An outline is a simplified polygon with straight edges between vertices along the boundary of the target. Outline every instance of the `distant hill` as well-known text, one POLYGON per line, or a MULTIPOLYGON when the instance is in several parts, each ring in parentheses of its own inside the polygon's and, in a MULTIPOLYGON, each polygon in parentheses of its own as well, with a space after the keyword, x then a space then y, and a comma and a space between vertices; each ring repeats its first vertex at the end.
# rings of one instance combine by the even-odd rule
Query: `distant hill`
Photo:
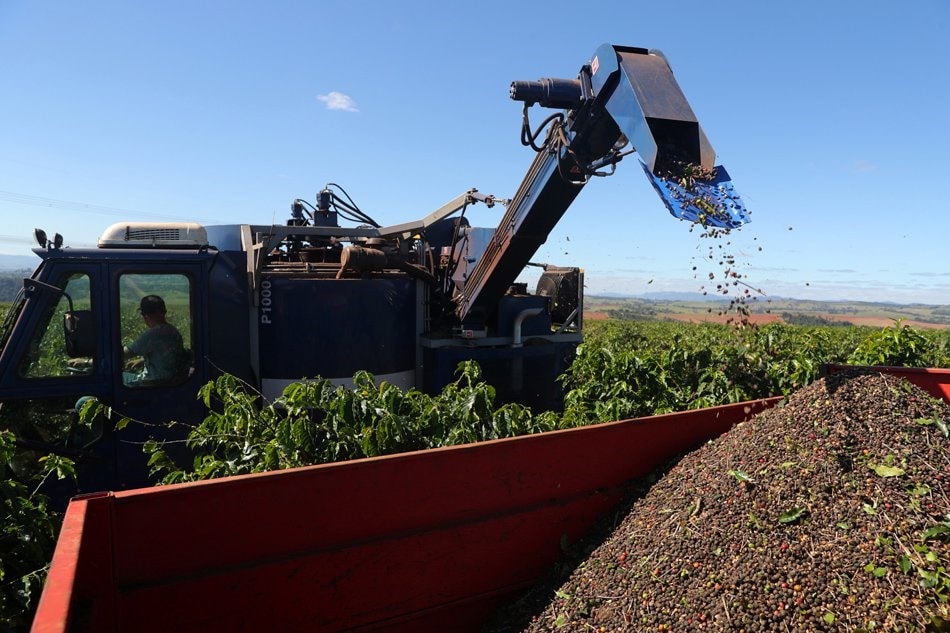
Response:
MULTIPOLYGON (((741 307, 747 311, 750 320, 759 323, 778 321, 799 324, 823 324, 889 326, 899 319, 916 326, 950 328, 950 305, 900 304, 889 302, 823 301, 772 297, 765 299, 741 302, 741 307)), ((625 297, 596 295, 585 296, 585 314, 590 318, 609 318, 630 320, 647 319, 666 319, 696 321, 722 321, 734 318, 737 314, 729 299, 716 296, 711 298, 697 293, 655 293, 649 296, 625 297)))
POLYGON ((705 295, 698 292, 677 292, 667 291, 665 292, 654 292, 637 295, 635 298, 653 301, 678 301, 695 302, 720 301, 722 297, 712 294, 705 295))
POLYGON ((16 255, 0 254, 0 271, 18 271, 25 270, 32 271, 39 264, 40 260, 36 255, 16 255))
POLYGON ((39 263, 40 259, 36 256, 21 256, 0 254, 0 303, 11 302, 23 286, 23 278, 28 277, 39 263))

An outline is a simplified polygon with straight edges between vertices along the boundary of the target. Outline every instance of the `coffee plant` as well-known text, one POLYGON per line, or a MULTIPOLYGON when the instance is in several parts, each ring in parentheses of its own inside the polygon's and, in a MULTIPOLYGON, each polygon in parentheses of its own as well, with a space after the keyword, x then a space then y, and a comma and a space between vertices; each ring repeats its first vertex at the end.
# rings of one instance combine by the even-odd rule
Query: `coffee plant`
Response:
POLYGON ((823 363, 844 363, 869 330, 857 328, 800 327, 777 324, 754 328, 742 328, 710 323, 688 325, 672 322, 617 322, 609 321, 592 328, 579 350, 577 358, 563 378, 567 392, 564 415, 571 424, 591 423, 737 402, 775 395, 784 395, 815 380, 823 363))
POLYGON ((55 456, 40 459, 36 465, 30 464, 31 469, 38 467, 31 475, 24 477, 18 467, 24 464, 26 456, 16 445, 14 433, 0 429, 0 545, 0 631, 26 630, 29 626, 32 612, 41 592, 62 518, 61 514, 49 508, 47 497, 37 491, 44 480, 50 477, 68 477, 74 474, 72 461, 55 456))
POLYGON ((276 401, 266 404, 255 391, 227 374, 208 384, 199 393, 210 413, 191 433, 187 443, 196 456, 192 464, 182 468, 171 459, 158 441, 146 444, 152 470, 166 484, 383 455, 541 432, 561 428, 562 418, 551 412, 533 415, 527 407, 512 403, 495 407, 495 388, 481 380, 479 365, 470 361, 460 364, 457 379, 433 397, 415 389, 405 391, 387 382, 377 383, 369 372, 357 372, 352 389, 334 385, 326 378, 290 384, 276 401))
POLYGON ((896 320, 893 327, 885 328, 875 332, 863 339, 848 359, 849 363, 855 364, 897 366, 942 366, 947 360, 946 339, 928 338, 924 333, 905 324, 903 320, 896 320))

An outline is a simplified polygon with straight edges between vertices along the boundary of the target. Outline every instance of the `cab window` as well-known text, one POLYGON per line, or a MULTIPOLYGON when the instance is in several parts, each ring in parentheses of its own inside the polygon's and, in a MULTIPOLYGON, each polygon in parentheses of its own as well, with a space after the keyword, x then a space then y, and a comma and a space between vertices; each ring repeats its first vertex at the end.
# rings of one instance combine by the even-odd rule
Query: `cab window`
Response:
POLYGON ((122 380, 127 387, 144 388, 178 384, 187 379, 191 371, 192 325, 191 284, 188 276, 180 274, 125 274, 119 278, 119 316, 123 369, 122 380))
POLYGON ((55 300, 50 302, 31 338, 27 350, 19 366, 19 376, 26 378, 40 378, 82 376, 92 373, 96 359, 96 342, 99 328, 94 316, 89 275, 82 273, 73 273, 65 277, 62 283, 58 284, 62 291, 55 300))

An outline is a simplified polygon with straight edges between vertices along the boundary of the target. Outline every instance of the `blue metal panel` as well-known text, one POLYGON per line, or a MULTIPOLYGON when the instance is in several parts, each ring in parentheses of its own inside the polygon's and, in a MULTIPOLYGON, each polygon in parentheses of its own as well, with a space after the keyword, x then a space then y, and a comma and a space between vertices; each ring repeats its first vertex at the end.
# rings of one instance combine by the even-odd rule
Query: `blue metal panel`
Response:
POLYGON ((308 377, 351 378, 355 372, 362 369, 378 375, 414 369, 415 363, 415 340, 416 281, 406 278, 352 279, 272 278, 262 280, 260 291, 260 350, 262 379, 295 379, 308 377))
POLYGON ((678 218, 708 226, 729 229, 738 227, 750 221, 749 213, 735 189, 729 175, 723 166, 716 166, 713 178, 709 180, 695 179, 689 184, 685 186, 675 178, 658 176, 651 172, 647 165, 641 162, 644 171, 671 214, 678 218))

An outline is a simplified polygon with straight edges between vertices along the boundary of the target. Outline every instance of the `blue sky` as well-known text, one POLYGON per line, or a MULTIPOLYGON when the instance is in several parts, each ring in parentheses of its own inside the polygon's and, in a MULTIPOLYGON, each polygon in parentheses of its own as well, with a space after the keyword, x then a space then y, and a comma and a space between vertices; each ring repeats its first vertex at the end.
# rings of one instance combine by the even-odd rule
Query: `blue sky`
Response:
MULTIPOLYGON (((944 0, 797 2, 728 1, 482 2, 199 2, 57 1, 0 0, 0 253, 29 254, 34 226, 64 234, 67 245, 93 245, 106 225, 123 220, 192 220, 209 224, 285 222, 293 198, 311 199, 328 182, 340 183, 363 210, 385 225, 420 218, 471 187, 506 198, 513 194, 534 154, 519 143, 521 106, 507 98, 511 80, 574 76, 602 42, 659 49, 666 55, 695 113, 752 214, 752 223, 724 239, 710 240, 667 213, 634 160, 623 161, 614 176, 589 183, 534 260, 585 267, 588 294, 697 290, 722 276, 715 253, 735 254, 742 279, 768 296, 950 304, 950 266, 947 262, 947 183, 950 178, 950 4, 944 0)), ((478 226, 496 226, 502 210, 475 206, 468 217, 478 226)), ((548 113, 533 109, 535 123, 548 113)))

